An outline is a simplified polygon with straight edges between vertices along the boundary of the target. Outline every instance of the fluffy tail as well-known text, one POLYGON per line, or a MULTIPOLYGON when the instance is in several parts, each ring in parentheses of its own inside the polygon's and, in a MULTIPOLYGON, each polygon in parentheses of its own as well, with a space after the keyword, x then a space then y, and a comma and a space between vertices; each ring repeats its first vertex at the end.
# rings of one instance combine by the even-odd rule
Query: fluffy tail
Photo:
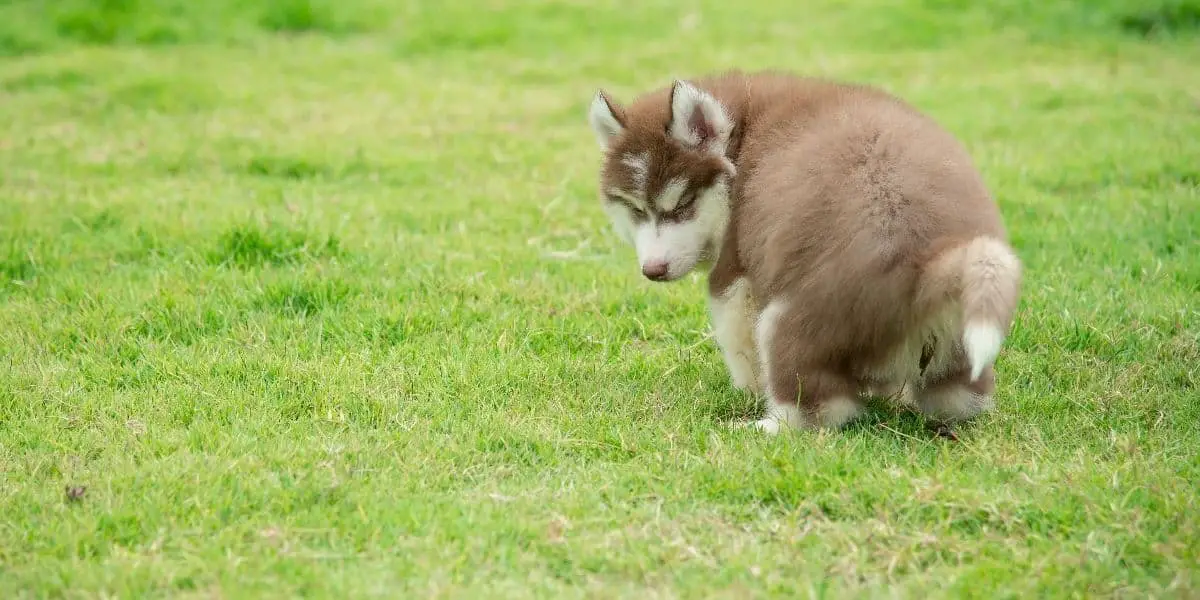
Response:
POLYGON ((957 301, 962 307, 963 336, 962 341, 971 372, 971 381, 977 380, 985 368, 995 362, 1012 322, 1020 292, 1021 262, 1006 243, 994 237, 980 236, 955 246, 939 255, 927 268, 924 282, 928 299, 957 301))

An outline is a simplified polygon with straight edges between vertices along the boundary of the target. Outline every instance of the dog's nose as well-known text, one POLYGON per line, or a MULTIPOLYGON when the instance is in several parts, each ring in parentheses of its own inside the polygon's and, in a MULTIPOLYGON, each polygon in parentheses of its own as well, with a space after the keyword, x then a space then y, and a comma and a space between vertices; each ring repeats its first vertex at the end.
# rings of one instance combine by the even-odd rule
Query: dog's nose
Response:
POLYGON ((667 277, 669 269, 668 263, 664 261, 655 261, 643 264, 642 271, 645 277, 653 281, 661 281, 667 277))

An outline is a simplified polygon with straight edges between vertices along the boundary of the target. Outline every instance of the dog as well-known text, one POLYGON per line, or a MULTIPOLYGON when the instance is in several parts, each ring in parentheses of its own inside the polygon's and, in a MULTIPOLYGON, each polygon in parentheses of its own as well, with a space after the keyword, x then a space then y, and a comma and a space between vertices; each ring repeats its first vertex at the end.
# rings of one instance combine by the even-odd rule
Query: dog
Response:
POLYGON ((746 423, 770 434, 793 429, 838 429, 861 415, 868 396, 885 397, 945 424, 968 420, 994 407, 995 362, 1011 330, 1020 294, 1022 264, 1010 244, 1000 212, 964 147, 949 132, 905 102, 879 88, 778 72, 731 72, 675 81, 622 105, 602 88, 595 92, 587 117, 604 157, 599 172, 599 199, 617 235, 634 248, 643 277, 654 282, 673 282, 698 269, 706 270, 713 336, 736 388, 765 396, 765 415, 746 423))

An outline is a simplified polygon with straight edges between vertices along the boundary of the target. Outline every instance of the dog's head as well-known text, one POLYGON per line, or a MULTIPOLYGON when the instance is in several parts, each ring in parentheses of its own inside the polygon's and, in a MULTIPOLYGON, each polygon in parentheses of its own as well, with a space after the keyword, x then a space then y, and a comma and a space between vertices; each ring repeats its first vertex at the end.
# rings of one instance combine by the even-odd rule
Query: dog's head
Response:
POLYGON ((597 92, 590 106, 589 121, 605 154, 600 174, 600 195, 605 210, 620 237, 634 246, 643 275, 653 281, 675 281, 692 271, 697 265, 714 259, 720 248, 730 216, 730 191, 736 170, 726 153, 734 125, 726 108, 713 96, 690 83, 676 81, 666 93, 648 95, 624 109, 602 91, 597 92))

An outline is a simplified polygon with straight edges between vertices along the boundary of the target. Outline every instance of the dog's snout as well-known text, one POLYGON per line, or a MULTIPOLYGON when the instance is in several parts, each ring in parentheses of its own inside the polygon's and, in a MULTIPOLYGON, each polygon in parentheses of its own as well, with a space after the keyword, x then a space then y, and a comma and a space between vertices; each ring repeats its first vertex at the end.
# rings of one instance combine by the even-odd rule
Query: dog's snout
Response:
POLYGON ((663 261, 651 261, 642 265, 642 272, 645 277, 653 281, 659 281, 663 280, 667 277, 669 270, 669 266, 667 262, 663 261))

